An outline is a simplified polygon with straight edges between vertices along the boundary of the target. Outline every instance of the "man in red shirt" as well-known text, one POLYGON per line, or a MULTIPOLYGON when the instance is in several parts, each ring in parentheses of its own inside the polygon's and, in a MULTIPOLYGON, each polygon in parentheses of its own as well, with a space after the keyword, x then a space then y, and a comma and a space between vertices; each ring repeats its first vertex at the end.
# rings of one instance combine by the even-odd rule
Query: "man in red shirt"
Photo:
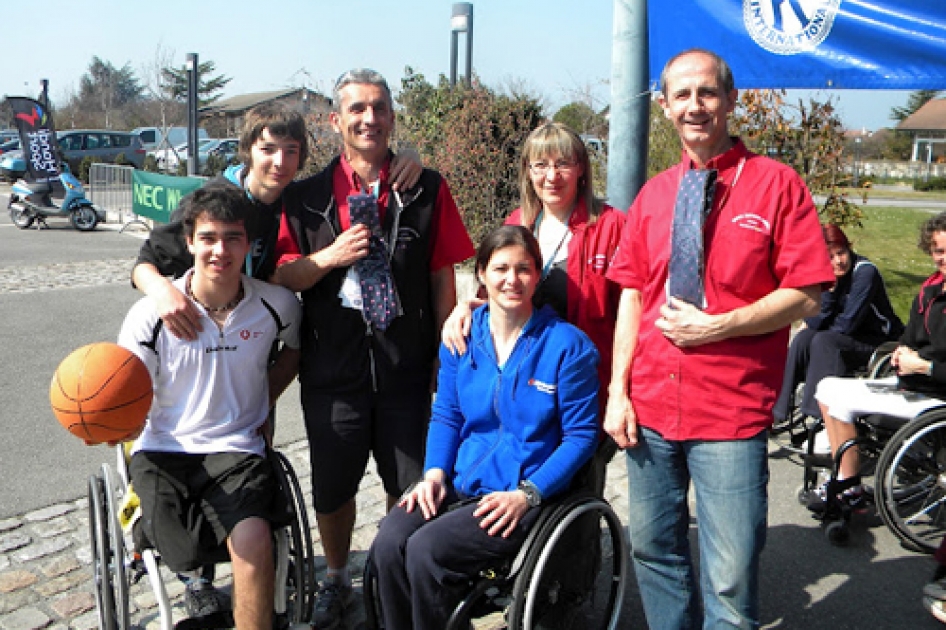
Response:
POLYGON ((475 251, 445 181, 437 172, 424 168, 417 186, 400 192, 390 189, 391 139, 395 117, 390 91, 382 75, 361 68, 344 73, 335 85, 331 123, 343 142, 342 154, 320 173, 293 189, 277 244, 277 268, 274 281, 302 294, 304 311, 300 381, 312 466, 314 505, 329 575, 320 588, 312 621, 316 628, 335 627, 352 597, 348 560, 356 511, 355 496, 371 452, 374 456, 391 507, 409 485, 421 478, 426 431, 430 416, 431 386, 442 324, 456 303, 454 265, 472 256, 475 251))
POLYGON ((656 176, 644 186, 631 208, 619 248, 607 276, 623 287, 618 316, 605 429, 626 452, 629 484, 629 526, 635 570, 650 628, 758 627, 758 558, 765 541, 767 498, 767 430, 784 368, 790 322, 817 312, 822 285, 834 281, 812 198, 799 176, 789 167, 747 151, 740 139, 728 136, 727 118, 738 100, 730 68, 716 53, 691 49, 672 58, 663 69, 659 102, 678 132, 684 149, 680 164, 656 176), (692 304, 670 294, 671 240, 678 189, 690 169, 714 169, 717 178, 711 206, 702 225, 701 304, 692 304), (687 536, 689 520, 687 493, 691 481, 695 489, 701 560, 701 583, 697 588, 687 536))

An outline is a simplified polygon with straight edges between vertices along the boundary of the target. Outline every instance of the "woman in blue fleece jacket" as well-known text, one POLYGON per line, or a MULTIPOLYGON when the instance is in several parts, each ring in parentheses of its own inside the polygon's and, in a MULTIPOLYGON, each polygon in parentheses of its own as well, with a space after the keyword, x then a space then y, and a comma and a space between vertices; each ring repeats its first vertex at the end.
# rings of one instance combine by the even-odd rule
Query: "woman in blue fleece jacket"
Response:
POLYGON ((541 274, 541 254, 534 236, 522 226, 502 226, 485 238, 476 255, 476 272, 488 295, 488 307, 475 311, 468 353, 456 357, 441 346, 438 390, 428 434, 424 478, 409 491, 383 521, 369 555, 377 577, 384 627, 390 629, 442 630, 471 576, 518 551, 536 517, 540 503, 563 492, 577 471, 594 454, 597 438, 598 351, 581 331, 560 319, 549 306, 535 311, 531 301, 541 274))

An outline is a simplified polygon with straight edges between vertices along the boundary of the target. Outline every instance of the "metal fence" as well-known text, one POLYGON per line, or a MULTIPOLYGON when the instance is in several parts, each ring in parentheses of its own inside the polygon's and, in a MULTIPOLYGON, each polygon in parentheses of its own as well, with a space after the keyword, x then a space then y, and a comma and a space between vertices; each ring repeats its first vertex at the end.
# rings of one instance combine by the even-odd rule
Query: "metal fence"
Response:
POLYGON ((99 163, 93 163, 90 168, 88 192, 89 199, 97 206, 106 210, 106 221, 120 223, 143 222, 150 227, 151 223, 150 219, 140 217, 132 212, 133 202, 132 179, 133 167, 99 163))

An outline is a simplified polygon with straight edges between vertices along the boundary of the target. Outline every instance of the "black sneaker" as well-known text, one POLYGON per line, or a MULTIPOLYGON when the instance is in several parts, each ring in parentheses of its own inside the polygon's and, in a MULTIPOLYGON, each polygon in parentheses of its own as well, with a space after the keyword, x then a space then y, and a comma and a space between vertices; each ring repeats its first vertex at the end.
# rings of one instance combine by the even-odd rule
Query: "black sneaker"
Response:
MULTIPOLYGON (((870 507, 873 501, 872 494, 863 484, 858 484, 844 490, 844 491, 837 495, 838 502, 842 505, 855 512, 860 512, 870 507)), ((827 482, 816 489, 810 490, 807 505, 808 509, 817 515, 825 512, 827 507, 826 492, 827 482)))
POLYGON ((200 580, 190 584, 185 588, 184 601, 186 613, 189 618, 202 618, 227 612, 227 607, 223 600, 222 594, 208 582, 200 580))
POLYGON ((840 500, 854 511, 859 511, 867 509, 872 503, 872 496, 865 485, 861 484, 848 489, 841 493, 840 500))
POLYGON ((352 603, 354 599, 352 586, 344 585, 333 582, 323 582, 318 589, 313 610, 312 627, 318 630, 329 630, 336 627, 342 619, 345 611, 352 603))

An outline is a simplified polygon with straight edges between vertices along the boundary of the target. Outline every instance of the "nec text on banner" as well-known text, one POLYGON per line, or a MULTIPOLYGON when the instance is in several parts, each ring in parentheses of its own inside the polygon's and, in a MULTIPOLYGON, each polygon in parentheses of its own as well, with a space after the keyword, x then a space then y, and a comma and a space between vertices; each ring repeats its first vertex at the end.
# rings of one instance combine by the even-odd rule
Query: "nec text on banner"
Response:
POLYGON ((706 48, 719 54, 731 65, 738 88, 927 89, 946 89, 946 0, 887 0, 883 3, 854 0, 681 0, 675 3, 652 0, 648 2, 651 83, 656 86, 663 65, 674 55, 689 48, 706 48))
POLYGON ((171 214, 178 204, 183 196, 203 186, 205 180, 198 178, 169 176, 135 170, 132 177, 133 189, 133 212, 138 215, 150 218, 161 223, 168 223, 171 214))

